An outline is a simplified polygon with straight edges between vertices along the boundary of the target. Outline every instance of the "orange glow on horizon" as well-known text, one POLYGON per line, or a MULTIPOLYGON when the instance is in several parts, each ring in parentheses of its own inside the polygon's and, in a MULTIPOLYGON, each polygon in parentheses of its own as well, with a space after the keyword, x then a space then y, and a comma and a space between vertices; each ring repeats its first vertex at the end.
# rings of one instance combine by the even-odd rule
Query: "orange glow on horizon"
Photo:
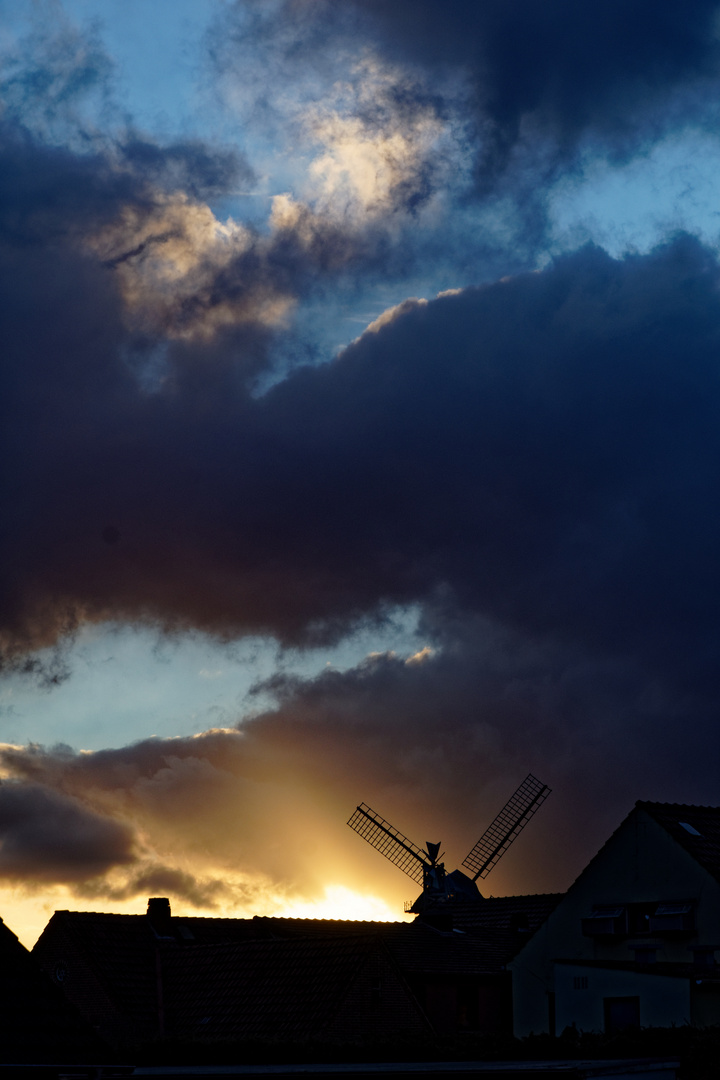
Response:
POLYGON ((402 911, 390 906, 381 898, 375 895, 359 893, 343 885, 331 884, 324 887, 324 896, 313 900, 300 900, 290 901, 274 914, 278 916, 297 918, 333 919, 356 921, 366 920, 386 922, 397 921, 407 921, 408 917, 402 911))
MULTIPOLYGON (((255 915, 293 918, 391 922, 409 920, 401 908, 374 894, 360 893, 342 884, 328 884, 316 898, 300 896, 294 898, 269 891, 257 896, 254 903, 248 906, 197 909, 170 896, 173 915, 185 916, 251 918, 255 915)), ((75 896, 62 887, 49 888, 44 894, 27 895, 22 889, 0 888, 0 916, 5 924, 19 939, 30 950, 56 910, 95 911, 123 914, 145 914, 147 898, 139 896, 123 901, 75 896)))

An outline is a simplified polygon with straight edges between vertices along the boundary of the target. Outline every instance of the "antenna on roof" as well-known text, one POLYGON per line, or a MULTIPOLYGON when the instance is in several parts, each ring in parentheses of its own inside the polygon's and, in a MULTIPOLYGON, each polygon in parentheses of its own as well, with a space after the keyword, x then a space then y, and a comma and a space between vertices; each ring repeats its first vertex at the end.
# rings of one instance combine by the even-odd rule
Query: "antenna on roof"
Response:
POLYGON ((524 780, 461 864, 474 873, 473 882, 480 878, 485 878, 524 828, 552 790, 535 778, 531 773, 524 780))

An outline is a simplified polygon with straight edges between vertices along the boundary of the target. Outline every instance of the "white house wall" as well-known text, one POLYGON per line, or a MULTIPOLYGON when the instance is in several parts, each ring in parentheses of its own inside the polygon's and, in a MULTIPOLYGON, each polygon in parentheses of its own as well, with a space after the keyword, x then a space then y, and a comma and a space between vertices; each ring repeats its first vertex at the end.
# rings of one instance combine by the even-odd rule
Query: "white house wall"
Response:
POLYGON ((687 979, 571 965, 559 964, 555 966, 556 1030, 559 1035, 566 1027, 574 1026, 580 1031, 604 1031, 604 998, 638 996, 640 1000, 640 1026, 645 1027, 661 1027, 691 1023, 690 987, 687 979), (576 990, 577 980, 582 980, 586 988, 576 990))
MULTIPOLYGON (((513 974, 514 1031, 517 1037, 549 1031, 548 993, 555 993, 553 962, 557 960, 635 960, 631 937, 609 942, 583 935, 581 920, 589 915, 594 905, 639 903, 693 898, 697 900, 696 932, 691 939, 658 937, 657 960, 690 962, 693 958, 689 946, 705 943, 716 947, 720 945, 720 884, 706 871, 644 810, 635 808, 577 879, 561 902, 509 966, 513 974)), ((555 1032, 562 1030, 556 1017, 555 1032)))

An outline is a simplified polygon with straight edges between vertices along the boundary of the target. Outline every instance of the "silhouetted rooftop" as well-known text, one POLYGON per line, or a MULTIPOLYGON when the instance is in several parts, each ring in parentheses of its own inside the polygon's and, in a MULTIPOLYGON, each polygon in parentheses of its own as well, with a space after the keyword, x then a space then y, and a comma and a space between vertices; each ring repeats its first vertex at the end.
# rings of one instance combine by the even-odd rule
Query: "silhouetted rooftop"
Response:
POLYGON ((297 1042, 322 1039, 331 1033, 352 991, 355 996, 350 1010, 357 1007, 357 986, 360 975, 369 965, 375 973, 379 956, 383 961, 385 995, 389 995, 388 972, 395 972, 395 990, 403 988, 402 1010, 412 1012, 417 1029, 427 1026, 421 1012, 402 985, 402 981, 381 938, 363 933, 273 940, 269 939, 164 952, 163 964, 167 979, 168 1029, 190 1039, 237 1041, 254 1040, 297 1042))
POLYGON ((320 1037, 317 1018, 333 1015, 329 1005, 341 999, 361 964, 389 965, 396 974, 402 1008, 417 1011, 417 1002, 404 984, 404 978, 495 978, 560 900, 559 894, 496 898, 446 905, 457 919, 454 930, 441 919, 419 918, 410 923, 268 917, 245 919, 172 916, 165 898, 152 898, 146 915, 56 911, 34 948, 42 968, 54 977, 61 967, 63 989, 110 1040, 123 1041, 154 1037, 171 1024, 176 1031, 190 1023, 197 1038, 264 1038, 266 1031, 278 1029, 282 1015, 288 1040, 302 1029, 304 1039, 320 1037))
POLYGON ((4 1062, 42 1061, 65 1057, 81 1060, 104 1053, 107 1049, 85 1021, 46 974, 41 971, 36 961, 0 918, 0 1042, 4 1062))
POLYGON ((453 906, 454 922, 457 927, 470 933, 480 930, 524 931, 528 937, 544 922, 563 897, 564 893, 548 893, 498 897, 487 897, 479 904, 456 901, 453 906))
MULTIPOLYGON (((55 912, 33 949, 33 954, 46 972, 55 977, 57 965, 64 965, 66 969, 62 979, 63 987, 72 999, 96 996, 98 990, 108 997, 108 1009, 114 1008, 131 1023, 144 1025, 149 1017, 157 1018, 157 993, 156 946, 174 946, 178 943, 191 945, 233 941, 252 935, 252 920, 216 918, 174 917, 171 922, 172 936, 158 936, 147 915, 65 911, 55 912), (82 956, 81 969, 73 959, 82 956)), ((96 1008, 102 1009, 99 999, 96 1008)))

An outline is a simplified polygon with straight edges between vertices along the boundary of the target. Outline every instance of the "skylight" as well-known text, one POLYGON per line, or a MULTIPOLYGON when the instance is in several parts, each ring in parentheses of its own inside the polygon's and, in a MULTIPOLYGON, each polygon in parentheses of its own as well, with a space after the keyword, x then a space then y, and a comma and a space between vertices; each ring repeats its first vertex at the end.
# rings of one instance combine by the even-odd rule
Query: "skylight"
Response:
POLYGON ((678 824, 687 831, 690 835, 697 836, 702 836, 702 834, 695 829, 692 825, 688 823, 683 821, 679 821, 678 824))

